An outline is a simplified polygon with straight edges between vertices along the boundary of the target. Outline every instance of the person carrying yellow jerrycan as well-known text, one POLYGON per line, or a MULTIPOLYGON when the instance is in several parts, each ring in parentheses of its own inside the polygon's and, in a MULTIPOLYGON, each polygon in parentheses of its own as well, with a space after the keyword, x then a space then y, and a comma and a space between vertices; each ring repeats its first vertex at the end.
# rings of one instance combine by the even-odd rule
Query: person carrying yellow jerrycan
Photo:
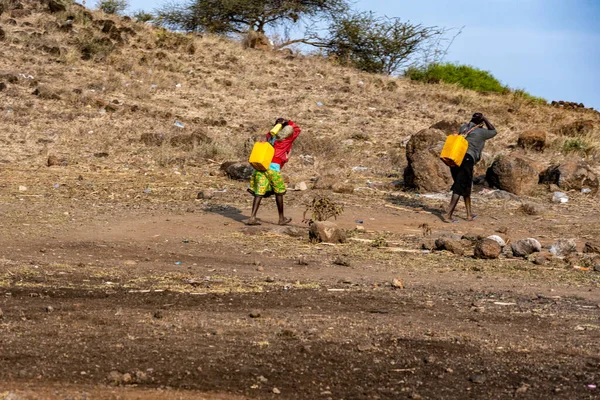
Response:
POLYGON ((497 132, 495 128, 482 113, 476 112, 472 117, 471 121, 467 124, 462 125, 458 134, 449 136, 440 157, 450 167, 453 180, 452 191, 453 192, 448 209, 448 213, 443 218, 445 223, 460 222, 452 217, 461 195, 464 199, 467 216, 466 220, 471 221, 477 216, 472 213, 471 204, 471 194, 473 182, 473 172, 475 164, 480 161, 481 156, 486 141, 496 136, 497 132), (483 128, 484 123, 487 129, 483 128))
POLYGON ((287 190, 285 183, 281 175, 281 169, 287 162, 291 153, 291 149, 294 142, 301 132, 301 130, 293 121, 282 118, 278 118, 274 126, 266 136, 266 141, 262 142, 256 143, 250 156, 249 162, 255 169, 250 181, 248 192, 254 196, 252 210, 250 219, 245 223, 248 225, 261 225, 256 216, 263 197, 269 197, 274 194, 279 215, 279 224, 284 225, 291 222, 291 218, 286 218, 284 214, 284 206, 283 197, 287 190))

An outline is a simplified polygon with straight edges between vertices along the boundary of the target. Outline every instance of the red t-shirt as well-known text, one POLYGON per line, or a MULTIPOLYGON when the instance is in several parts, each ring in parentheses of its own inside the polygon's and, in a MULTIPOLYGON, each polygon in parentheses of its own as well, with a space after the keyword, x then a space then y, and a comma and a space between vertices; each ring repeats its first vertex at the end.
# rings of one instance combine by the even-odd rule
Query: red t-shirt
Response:
MULTIPOLYGON (((290 121, 287 124, 293 128, 293 134, 287 138, 282 140, 276 140, 274 144, 274 149, 275 151, 272 163, 276 163, 283 167, 287 163, 290 151, 295 140, 301 132, 301 130, 294 122, 290 121)), ((270 132, 267 136, 267 140, 271 140, 271 135, 270 132)))

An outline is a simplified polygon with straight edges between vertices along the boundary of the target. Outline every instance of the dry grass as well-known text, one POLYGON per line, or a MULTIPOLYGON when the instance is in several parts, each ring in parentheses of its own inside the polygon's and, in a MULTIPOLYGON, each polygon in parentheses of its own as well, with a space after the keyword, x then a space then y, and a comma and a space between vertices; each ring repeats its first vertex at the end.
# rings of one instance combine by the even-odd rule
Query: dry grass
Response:
MULTIPOLYGON (((303 163, 294 158, 288 173, 309 176, 319 168, 326 167, 333 173, 344 174, 350 166, 364 165, 374 172, 384 172, 404 165, 402 142, 414 133, 441 120, 467 120, 474 111, 486 112, 502 133, 485 148, 492 155, 515 143, 519 133, 532 127, 554 132, 562 125, 580 119, 593 120, 600 125, 600 116, 590 111, 569 111, 536 104, 521 96, 477 93, 448 85, 426 85, 389 77, 372 75, 334 65, 319 57, 299 56, 290 60, 285 53, 245 49, 238 43, 220 37, 185 35, 154 29, 144 24, 124 21, 111 15, 118 27, 128 31, 121 33, 123 44, 114 41, 86 16, 85 11, 73 10, 76 34, 49 27, 65 21, 68 12, 53 15, 35 12, 13 26, 6 24, 8 15, 1 15, 0 22, 8 34, 0 52, 0 70, 35 77, 31 79, 21 78, 0 94, 0 109, 5 125, 0 143, 2 162, 15 165, 44 164, 47 154, 68 155, 73 162, 83 166, 97 162, 91 155, 101 150, 109 153, 108 163, 117 164, 136 157, 149 166, 200 165, 207 159, 218 161, 247 158, 248 143, 265 133, 276 117, 283 116, 298 122, 304 130, 294 149, 294 155, 313 155, 318 166, 303 163), (186 125, 177 134, 189 134, 201 128, 214 141, 186 148, 165 145, 158 147, 145 146, 140 140, 141 134, 154 132, 171 135, 175 120, 186 125), (38 87, 55 89, 47 95, 33 96, 31 92, 38 87), (45 34, 22 33, 24 21, 33 24, 26 30, 45 34), (54 46, 61 48, 58 54, 47 51, 54 46), (90 62, 81 58, 88 54, 90 62)), ((598 132, 583 140, 586 154, 595 154, 598 132)), ((109 17, 92 11, 94 21, 109 17)), ((564 146, 558 143, 555 148, 559 153, 564 146)))

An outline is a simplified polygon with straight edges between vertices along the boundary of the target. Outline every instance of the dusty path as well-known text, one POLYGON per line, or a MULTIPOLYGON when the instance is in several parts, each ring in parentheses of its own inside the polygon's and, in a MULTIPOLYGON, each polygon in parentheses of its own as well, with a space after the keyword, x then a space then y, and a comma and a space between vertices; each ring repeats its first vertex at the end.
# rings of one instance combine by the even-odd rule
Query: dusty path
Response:
MULTIPOLYGON (((461 399, 468 398, 597 398, 600 363, 600 292, 596 275, 575 272, 557 264, 541 267, 522 260, 477 261, 469 258, 417 252, 424 222, 437 231, 491 233, 509 220, 496 219, 493 208, 475 224, 444 224, 426 207, 405 211, 379 204, 370 208, 350 204, 338 224, 351 230, 360 218, 367 230, 345 246, 309 245, 306 240, 301 207, 289 207, 297 229, 288 232, 268 223, 276 217, 271 205, 264 209, 262 227, 249 228, 240 223, 247 211, 245 207, 204 207, 191 210, 123 210, 115 217, 91 210, 71 211, 72 220, 44 225, 4 217, 3 230, 21 225, 18 235, 4 235, 0 258, 0 307, 4 315, 0 322, 0 389, 23 398, 211 398, 386 399, 409 398, 461 399), (369 239, 384 232, 388 241, 405 253, 370 247, 369 239), (404 289, 394 289, 389 285, 394 278, 402 278, 404 289)), ((549 219, 541 219, 510 227, 518 236, 546 228, 548 242, 554 236, 549 219)), ((395 202, 394 207, 415 207, 395 202)))

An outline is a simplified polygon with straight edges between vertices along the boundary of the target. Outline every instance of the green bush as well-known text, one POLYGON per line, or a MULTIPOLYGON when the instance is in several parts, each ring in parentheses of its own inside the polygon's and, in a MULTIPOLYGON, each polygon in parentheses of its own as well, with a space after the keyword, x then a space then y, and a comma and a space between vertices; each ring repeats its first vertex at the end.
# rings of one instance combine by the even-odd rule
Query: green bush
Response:
POLYGON ((105 13, 108 14, 121 14, 127 9, 128 5, 128 0, 99 0, 97 3, 97 7, 105 13))
POLYGON ((432 63, 424 67, 411 67, 405 71, 405 76, 413 80, 428 83, 438 83, 443 82, 451 84, 456 84, 467 89, 483 92, 490 92, 507 93, 511 90, 499 82, 490 72, 481 70, 470 66, 453 64, 449 63, 443 64, 432 63))
POLYGON ((137 11, 133 14, 133 18, 140 22, 144 23, 149 22, 154 20, 154 15, 151 13, 146 12, 142 10, 138 11, 137 11))

